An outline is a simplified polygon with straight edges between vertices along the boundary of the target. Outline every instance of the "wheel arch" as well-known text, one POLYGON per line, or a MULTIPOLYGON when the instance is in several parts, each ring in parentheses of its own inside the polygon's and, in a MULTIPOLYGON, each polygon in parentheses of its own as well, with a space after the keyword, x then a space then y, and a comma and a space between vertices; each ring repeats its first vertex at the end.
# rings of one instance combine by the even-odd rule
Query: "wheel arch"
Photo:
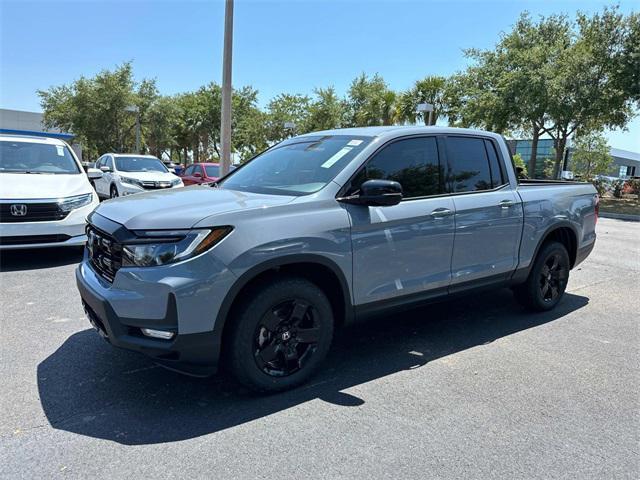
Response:
POLYGON ((349 286, 346 278, 340 267, 331 260, 323 256, 310 254, 297 254, 266 261, 255 266, 248 270, 239 277, 227 293, 217 315, 214 330, 220 353, 224 348, 224 339, 228 334, 233 323, 230 319, 233 315, 233 311, 244 293, 248 292, 259 284, 284 273, 299 276, 310 280, 323 290, 328 297, 338 326, 351 322, 354 316, 349 286))
POLYGON ((550 241, 557 241, 565 246, 568 252, 570 261, 570 267, 573 268, 577 257, 578 243, 578 234, 574 225, 567 221, 562 221, 549 226, 541 238, 536 247, 531 262, 531 266, 537 257, 542 246, 550 241))

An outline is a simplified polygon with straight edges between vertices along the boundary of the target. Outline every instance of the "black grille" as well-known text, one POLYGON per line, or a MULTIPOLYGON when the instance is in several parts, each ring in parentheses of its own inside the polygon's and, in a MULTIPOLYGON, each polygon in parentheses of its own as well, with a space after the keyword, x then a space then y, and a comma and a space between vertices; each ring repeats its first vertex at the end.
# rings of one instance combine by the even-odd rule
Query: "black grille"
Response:
POLYGON ((69 213, 62 211, 57 202, 37 203, 21 203, 18 199, 14 202, 8 203, 0 203, 0 223, 31 222, 63 220, 69 213))
POLYGON ((42 244, 40 243, 54 243, 63 242, 69 240, 71 237, 67 235, 61 235, 43 235, 21 236, 10 236, 0 237, 0 245, 8 246, 13 245, 42 244))
POLYGON ((122 245, 109 236, 90 226, 87 229, 87 246, 90 262, 95 271, 106 280, 111 283, 114 279, 117 272, 122 265, 122 245))
POLYGON ((144 189, 149 190, 161 189, 170 188, 172 186, 170 181, 142 181, 142 185, 144 189))

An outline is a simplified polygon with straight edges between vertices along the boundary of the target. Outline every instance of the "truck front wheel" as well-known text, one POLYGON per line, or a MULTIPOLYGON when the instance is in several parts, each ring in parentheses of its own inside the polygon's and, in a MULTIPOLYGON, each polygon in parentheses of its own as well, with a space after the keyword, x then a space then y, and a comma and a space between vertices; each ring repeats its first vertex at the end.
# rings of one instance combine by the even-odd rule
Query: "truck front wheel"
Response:
POLYGON ((568 252, 564 245, 558 242, 550 242, 543 245, 536 258, 533 266, 525 283, 514 287, 514 294, 519 303, 528 309, 534 311, 546 311, 554 308, 561 299, 565 291, 569 276, 570 264, 568 252))
POLYGON ((326 356, 332 340, 334 320, 331 305, 323 291, 310 281, 296 277, 286 277, 269 283, 265 283, 249 291, 250 298, 240 299, 243 303, 234 318, 229 320, 234 322, 229 345, 225 346, 230 369, 239 382, 252 390, 265 392, 285 390, 296 386, 306 381, 317 369, 326 356))

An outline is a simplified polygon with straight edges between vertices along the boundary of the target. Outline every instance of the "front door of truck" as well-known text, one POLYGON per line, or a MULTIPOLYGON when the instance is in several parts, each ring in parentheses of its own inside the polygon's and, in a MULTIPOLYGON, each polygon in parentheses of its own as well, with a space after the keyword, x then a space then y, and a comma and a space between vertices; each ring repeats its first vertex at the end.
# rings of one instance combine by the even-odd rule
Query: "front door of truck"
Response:
POLYGON ((434 136, 420 136, 399 139, 387 144, 371 158, 351 182, 349 190, 354 193, 364 181, 370 179, 385 179, 397 181, 403 186, 403 199, 398 205, 385 207, 371 207, 355 205, 344 205, 350 215, 352 227, 353 276, 354 301, 359 306, 372 302, 387 300, 395 301, 403 297, 430 291, 435 294, 446 290, 451 280, 450 266, 453 247, 454 229, 454 204, 450 197, 443 196, 444 165, 440 160, 438 139, 434 136))

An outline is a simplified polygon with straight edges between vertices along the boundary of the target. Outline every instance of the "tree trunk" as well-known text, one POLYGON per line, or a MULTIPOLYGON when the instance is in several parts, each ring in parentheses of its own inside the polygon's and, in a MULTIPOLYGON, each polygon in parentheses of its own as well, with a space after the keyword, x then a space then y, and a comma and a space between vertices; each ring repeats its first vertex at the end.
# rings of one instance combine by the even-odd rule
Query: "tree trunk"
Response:
POLYGON ((537 151, 540 132, 537 126, 534 123, 533 130, 532 140, 531 147, 531 156, 530 156, 528 172, 529 178, 535 178, 536 174, 537 151))
POLYGON ((555 150, 555 161, 553 173, 553 178, 558 179, 562 167, 561 165, 563 161, 567 142, 566 133, 560 131, 558 137, 554 142, 555 150))

